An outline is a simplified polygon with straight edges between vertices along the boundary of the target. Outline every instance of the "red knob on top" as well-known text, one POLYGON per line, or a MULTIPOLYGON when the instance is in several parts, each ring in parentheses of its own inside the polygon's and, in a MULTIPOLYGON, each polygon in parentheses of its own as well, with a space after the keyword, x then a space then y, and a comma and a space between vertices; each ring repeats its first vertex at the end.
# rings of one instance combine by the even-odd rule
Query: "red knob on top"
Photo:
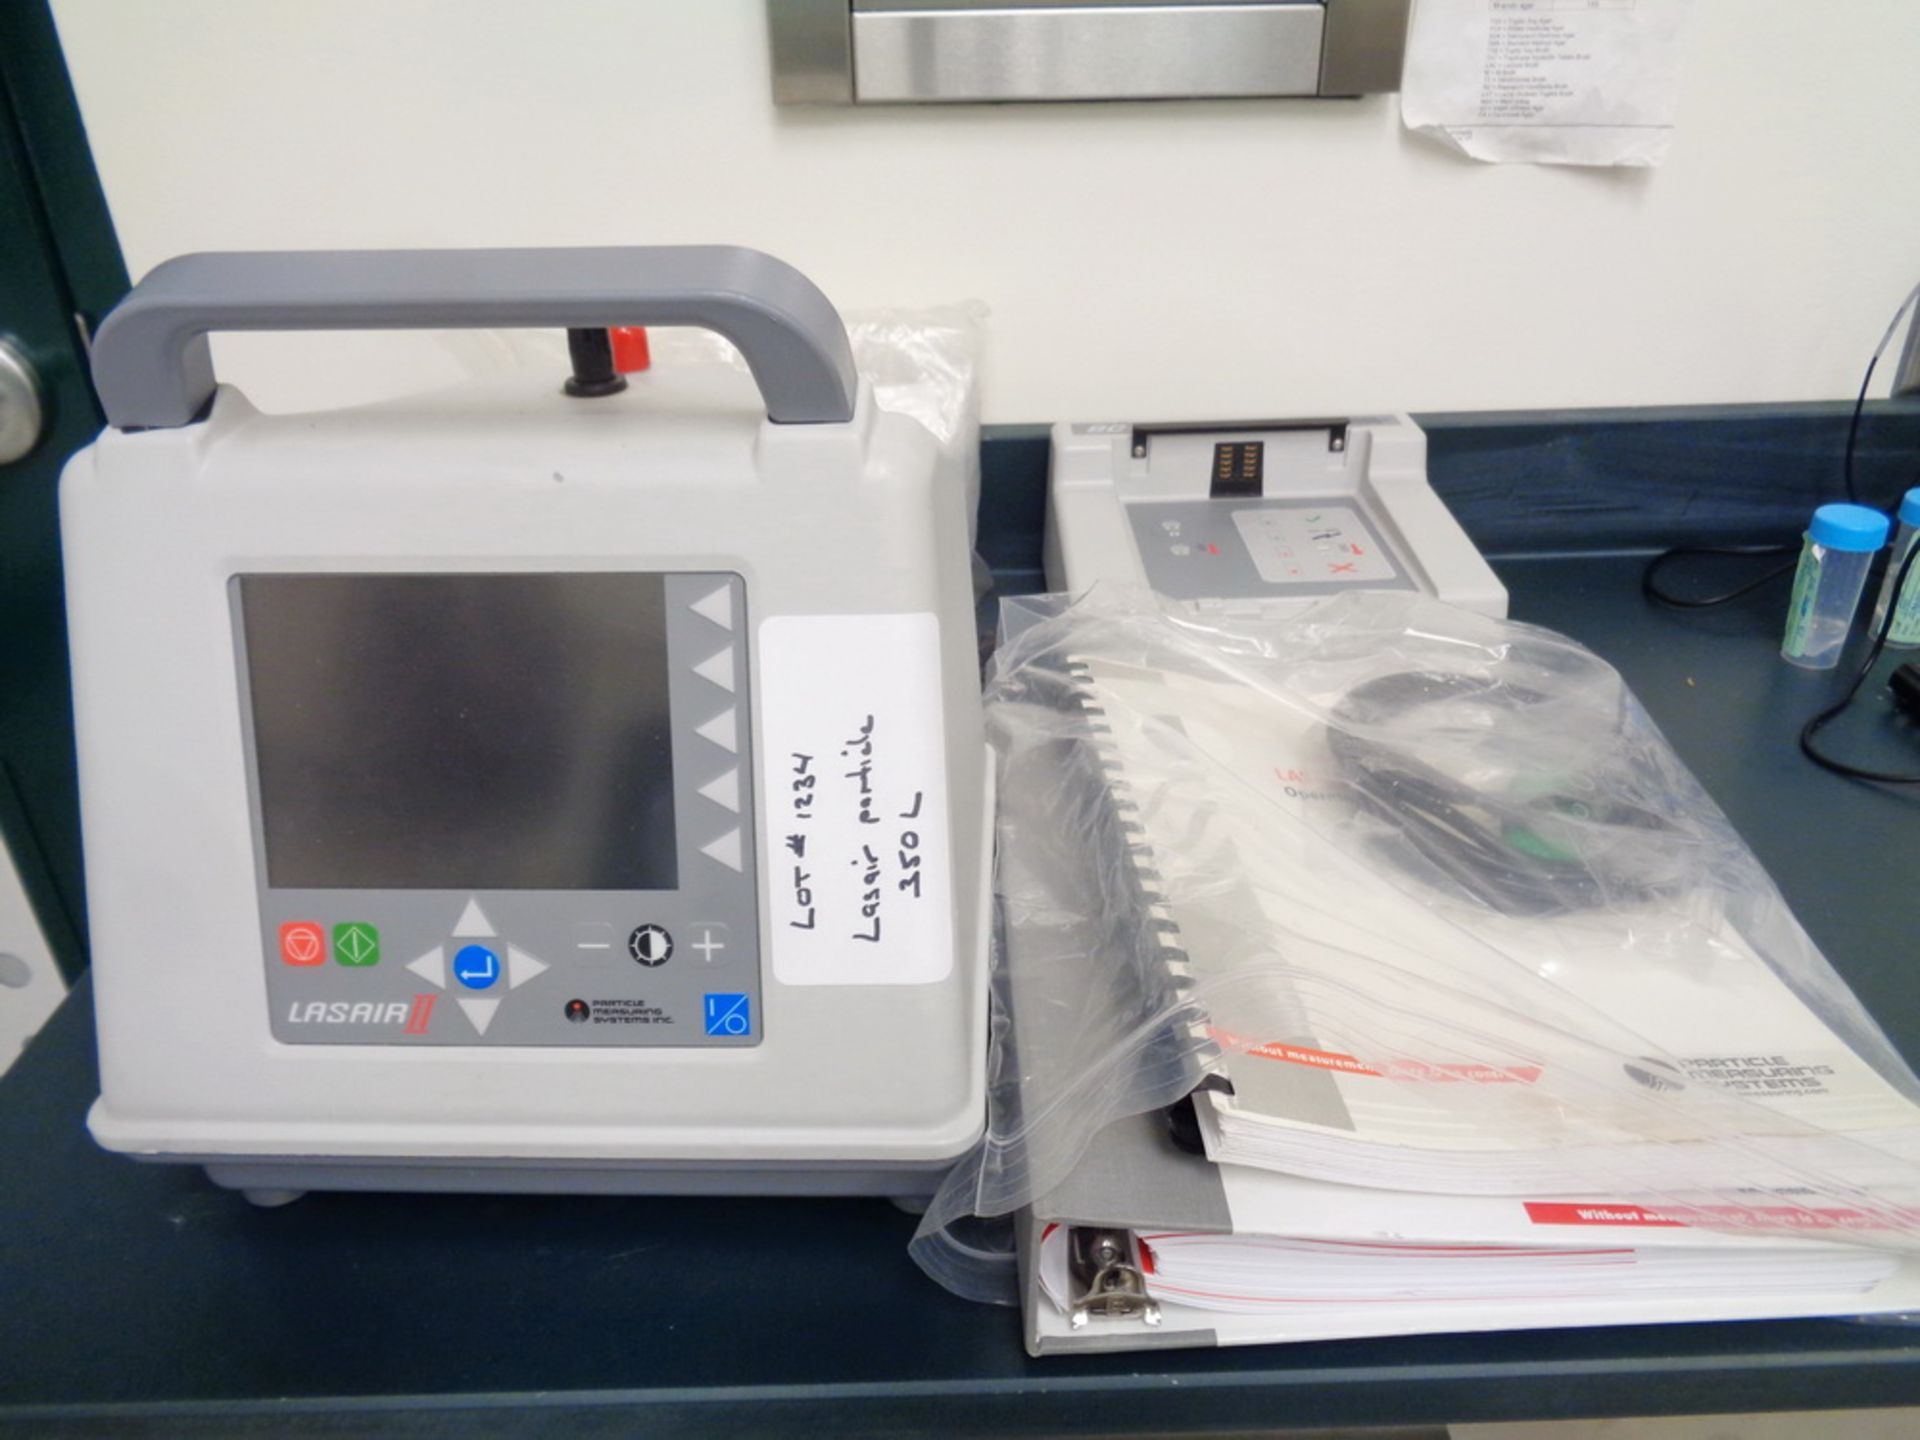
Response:
POLYGON ((635 326, 609 327, 613 365, 617 373, 628 374, 649 370, 651 363, 650 347, 646 328, 635 326))

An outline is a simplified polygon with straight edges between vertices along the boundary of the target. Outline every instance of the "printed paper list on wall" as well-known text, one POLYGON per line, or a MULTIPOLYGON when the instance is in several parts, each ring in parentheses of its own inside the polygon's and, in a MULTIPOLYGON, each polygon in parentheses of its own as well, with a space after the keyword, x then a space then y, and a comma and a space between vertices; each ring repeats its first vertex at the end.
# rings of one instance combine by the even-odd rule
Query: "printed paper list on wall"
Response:
POLYGON ((949 883, 948 820, 938 624, 931 614, 775 618, 760 626, 760 684, 765 742, 761 752, 762 844, 771 911, 770 942, 774 978, 791 985, 925 984, 943 980, 952 968, 954 941, 949 883))
POLYGON ((1404 124, 1482 161, 1633 166, 1656 166, 1664 160, 1674 128, 1678 37, 1690 0, 1418 0, 1408 38, 1401 97, 1404 124))

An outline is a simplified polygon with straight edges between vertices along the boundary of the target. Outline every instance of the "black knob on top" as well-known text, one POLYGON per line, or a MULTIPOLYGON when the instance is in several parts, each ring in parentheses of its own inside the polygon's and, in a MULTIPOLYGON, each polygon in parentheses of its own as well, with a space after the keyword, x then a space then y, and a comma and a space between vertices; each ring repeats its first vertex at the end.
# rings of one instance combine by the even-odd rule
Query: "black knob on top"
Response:
POLYGON ((617 394, 627 387, 627 379, 615 369, 610 334, 604 327, 570 328, 567 332, 572 373, 564 384, 565 393, 574 397, 590 398, 617 394))

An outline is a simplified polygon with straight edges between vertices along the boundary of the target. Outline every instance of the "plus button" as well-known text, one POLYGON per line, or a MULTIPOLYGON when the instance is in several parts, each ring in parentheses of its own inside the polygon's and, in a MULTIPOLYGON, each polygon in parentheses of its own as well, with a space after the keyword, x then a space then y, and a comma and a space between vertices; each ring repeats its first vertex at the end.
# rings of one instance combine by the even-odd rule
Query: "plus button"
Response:
MULTIPOLYGON (((712 963, 715 952, 727 948, 724 942, 715 938, 716 927, 703 927, 699 933, 699 939, 694 942, 691 948, 701 953, 703 962, 712 963)), ((720 927, 720 933, 724 933, 724 928, 720 927)))

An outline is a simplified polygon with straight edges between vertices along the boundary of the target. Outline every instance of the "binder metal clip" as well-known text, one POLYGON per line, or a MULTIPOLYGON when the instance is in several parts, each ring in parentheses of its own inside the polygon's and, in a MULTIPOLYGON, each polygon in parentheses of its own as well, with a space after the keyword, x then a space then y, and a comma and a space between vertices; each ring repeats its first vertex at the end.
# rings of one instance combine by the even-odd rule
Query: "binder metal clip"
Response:
POLYGON ((1124 1230, 1074 1226, 1069 1232, 1069 1272, 1076 1294, 1070 1310, 1070 1327, 1079 1331, 1093 1318, 1140 1320, 1151 1327, 1161 1324, 1161 1309, 1147 1294, 1143 1275, 1134 1262, 1131 1238, 1124 1230))

